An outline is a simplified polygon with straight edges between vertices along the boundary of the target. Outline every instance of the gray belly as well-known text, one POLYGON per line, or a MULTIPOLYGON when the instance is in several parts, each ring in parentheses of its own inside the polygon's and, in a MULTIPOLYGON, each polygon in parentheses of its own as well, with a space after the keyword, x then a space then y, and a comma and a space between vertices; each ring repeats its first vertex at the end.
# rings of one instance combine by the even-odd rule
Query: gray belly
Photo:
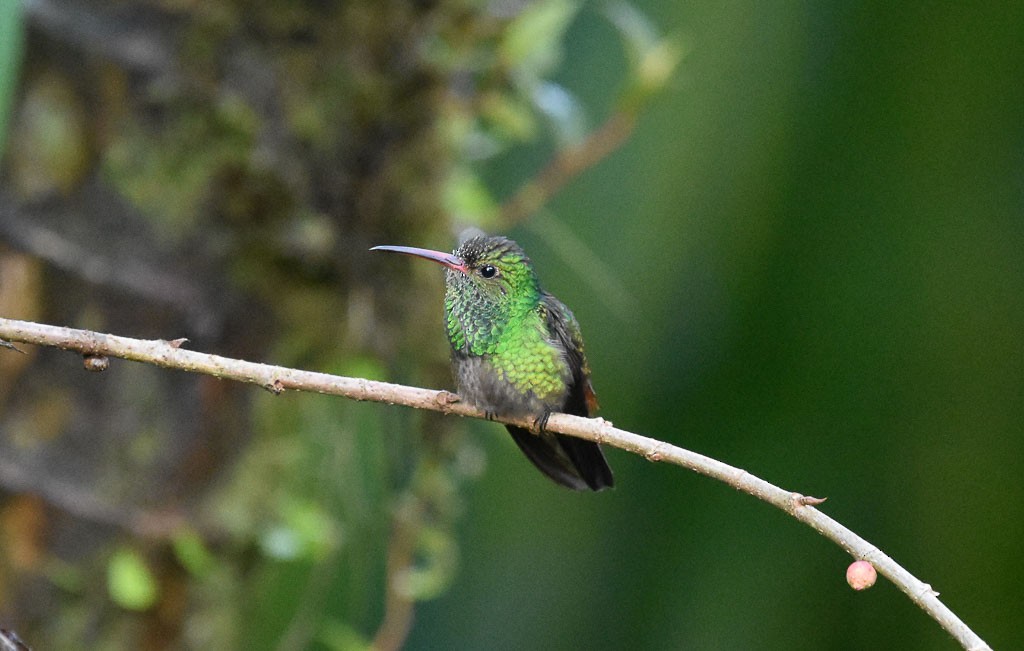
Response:
POLYGON ((467 356, 456 352, 452 359, 453 371, 459 394, 463 399, 480 409, 497 415, 520 416, 538 416, 546 410, 557 411, 561 410, 563 404, 546 404, 531 391, 524 393, 518 391, 508 383, 500 379, 486 357, 467 356))

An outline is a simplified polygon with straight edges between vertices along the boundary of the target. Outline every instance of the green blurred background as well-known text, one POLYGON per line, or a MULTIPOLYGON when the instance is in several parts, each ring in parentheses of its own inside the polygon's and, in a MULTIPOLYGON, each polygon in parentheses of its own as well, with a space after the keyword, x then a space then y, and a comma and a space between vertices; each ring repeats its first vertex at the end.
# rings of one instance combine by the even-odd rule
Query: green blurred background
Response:
MULTIPOLYGON (((995 649, 1020 644, 1024 494, 1017 488, 1024 470, 1024 90, 1024 7, 1018 3, 901 6, 888 3, 663 3, 643 3, 659 24, 678 28, 689 51, 670 90, 653 105, 632 142, 557 198, 551 209, 605 263, 635 301, 616 313, 600 284, 574 274, 530 228, 513 232, 532 253, 550 290, 571 303, 584 328, 604 415, 620 426, 720 458, 794 491, 830 497, 823 509, 889 553, 926 581, 995 649)), ((426 649, 457 638, 468 648, 932 649, 956 646, 887 582, 862 595, 843 584, 844 555, 810 530, 715 482, 611 451, 620 482, 614 493, 583 498, 550 491, 542 482, 527 482, 515 454, 493 454, 463 523, 463 567, 449 596, 425 606, 411 640, 426 649)), ((585 15, 569 32, 569 62, 559 76, 592 106, 615 79, 607 25, 585 15)), ((533 161, 498 167, 495 179, 517 175, 533 161)))
MULTIPOLYGON (((1024 4, 1012 2, 936 5, 830 2, 638 2, 634 3, 662 33, 674 34, 684 55, 668 83, 645 106, 632 139, 572 182, 541 212, 507 230, 529 252, 547 289, 571 306, 582 326, 604 416, 619 426, 732 463, 789 490, 829 498, 822 509, 876 545, 924 581, 994 649, 1021 644, 1024 514, 1024 354, 1024 4)), ((957 644, 886 580, 859 594, 844 583, 849 556, 813 531, 766 505, 704 477, 610 449, 616 490, 588 496, 557 489, 532 469, 496 424, 456 423, 378 405, 357 405, 318 396, 251 396, 253 446, 214 485, 218 507, 203 517, 229 530, 205 539, 214 570, 186 573, 181 624, 147 648, 195 648, 193 639, 227 639, 234 648, 360 648, 383 616, 386 542, 406 522, 433 518, 412 557, 425 559, 408 649, 954 649, 957 644), (439 479, 403 451, 459 469, 439 479), (455 428, 450 444, 416 444, 435 428, 455 428), (276 472, 294 477, 252 489, 276 472), (401 519, 411 494, 419 516, 401 519), (256 502, 264 518, 242 513, 256 502)), ((352 325, 357 300, 375 303, 382 333, 355 353, 318 353, 316 338, 298 340, 276 316, 274 335, 246 334, 266 361, 444 387, 441 276, 398 259, 372 259, 364 250, 375 243, 451 246, 458 226, 434 211, 425 218, 339 231, 336 256, 312 264, 302 295, 352 325), (371 276, 372 300, 348 284, 342 299, 325 298, 335 268, 371 276), (412 331, 388 325, 403 317, 414 323, 412 331)), ((551 78, 576 96, 594 126, 610 113, 630 71, 615 27, 596 5, 584 4, 569 24, 551 78)), ((510 195, 550 159, 553 139, 541 137, 476 162, 453 147, 452 167, 472 170, 498 201, 510 195)), ((0 611, 37 648, 75 648, 78 634, 39 624, 23 600, 37 593, 7 587, 0 611)), ((109 625, 124 605, 81 607, 94 590, 70 588, 34 567, 63 590, 61 600, 109 625)), ((330 324, 304 303, 267 292, 299 321, 330 324)), ((161 543, 136 543, 114 536, 159 567, 161 543)), ((236 281, 258 271, 263 260, 257 256, 226 273, 236 281)), ((116 324, 83 308, 67 316, 74 323, 116 324)), ((369 120, 355 111, 337 118, 353 130, 369 120)), ((202 342, 195 348, 228 354, 233 346, 202 342)), ((323 224, 289 204, 308 230, 323 224)), ((25 70, 34 75, 33 38, 30 32, 25 70)), ((78 111, 111 110, 94 100, 78 111)), ((100 550, 87 562, 109 568, 100 550)), ((454 120, 442 109, 430 120, 454 120)))

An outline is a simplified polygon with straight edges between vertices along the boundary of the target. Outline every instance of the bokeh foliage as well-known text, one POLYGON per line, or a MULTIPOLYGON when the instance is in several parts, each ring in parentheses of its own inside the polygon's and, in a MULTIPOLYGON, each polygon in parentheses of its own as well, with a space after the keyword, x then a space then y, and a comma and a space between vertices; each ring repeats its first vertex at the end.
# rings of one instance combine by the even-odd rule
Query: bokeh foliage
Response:
MULTIPOLYGON (((634 5, 366 2, 336 8, 314 3, 144 3, 143 19, 115 3, 95 3, 107 27, 99 54, 82 60, 90 32, 32 14, 2 185, 2 295, 5 317, 33 313, 43 320, 153 337, 189 336, 197 349, 367 377, 447 387, 437 271, 365 253, 372 243, 448 247, 464 224, 509 232, 529 250, 547 287, 573 308, 583 327, 604 415, 618 425, 713 455, 793 490, 830 498, 823 508, 927 580, 995 648, 1019 647, 1024 444, 1024 224, 1022 220, 1024 10, 1014 2, 918 7, 876 3, 638 2, 634 5), (553 155, 635 101, 647 106, 632 140, 520 224, 506 226, 498 206, 553 155), (33 247, 26 223, 75 243, 81 255, 69 261, 33 247), (115 46, 140 33, 152 47, 145 56, 115 46), (660 95, 659 65, 686 55, 660 95)), ((531 470, 497 426, 312 396, 273 396, 121 364, 93 377, 58 352, 0 367, 4 488, 0 617, 40 648, 365 648, 384 618, 390 557, 402 559, 390 597, 417 605, 408 648, 780 649, 955 648, 945 634, 887 582, 855 595, 842 580, 848 556, 800 524, 713 482, 611 450, 618 488, 595 496, 559 491, 531 470)))
POLYGON ((0 154, 3 150, 7 131, 9 108, 14 96, 21 59, 21 53, 24 40, 20 4, 11 2, 0 5, 0 154))
MULTIPOLYGON (((1024 574, 1014 548, 1020 532, 1024 360, 1019 335, 1024 327, 1024 224, 1022 216, 1022 11, 1007 1, 941 8, 841 3, 661 3, 643 4, 658 23, 679 26, 687 54, 669 97, 657 101, 626 148, 558 196, 550 210, 615 272, 634 302, 626 316, 615 319, 604 286, 561 265, 554 246, 527 224, 517 235, 539 263, 549 288, 571 304, 582 322, 605 416, 615 423, 722 458, 790 489, 830 497, 824 508, 925 578, 996 649, 1020 645, 1020 600, 1012 588, 1024 574)), ((610 459, 625 483, 606 501, 582 504, 519 483, 515 459, 495 456, 466 518, 466 567, 448 602, 427 605, 425 615, 437 628, 417 627, 413 641, 428 649, 456 631, 468 648, 919 649, 956 648, 951 640, 886 582, 856 595, 841 580, 847 557, 800 526, 718 485, 612 452, 610 459), (488 507, 515 484, 518 495, 498 514, 488 507)), ((616 77, 598 40, 608 27, 585 14, 568 35, 573 64, 561 74, 585 105, 597 105, 616 77)), ((504 179, 536 159, 526 155, 492 174, 504 179)))

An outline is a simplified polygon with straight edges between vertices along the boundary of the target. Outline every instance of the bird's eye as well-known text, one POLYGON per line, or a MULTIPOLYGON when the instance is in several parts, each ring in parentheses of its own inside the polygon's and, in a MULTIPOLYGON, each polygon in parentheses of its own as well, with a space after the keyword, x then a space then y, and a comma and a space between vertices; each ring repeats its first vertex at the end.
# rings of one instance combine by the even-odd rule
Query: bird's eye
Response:
POLYGON ((486 279, 493 278, 498 275, 498 270, 496 266, 490 265, 485 265, 480 268, 479 272, 482 277, 486 279))

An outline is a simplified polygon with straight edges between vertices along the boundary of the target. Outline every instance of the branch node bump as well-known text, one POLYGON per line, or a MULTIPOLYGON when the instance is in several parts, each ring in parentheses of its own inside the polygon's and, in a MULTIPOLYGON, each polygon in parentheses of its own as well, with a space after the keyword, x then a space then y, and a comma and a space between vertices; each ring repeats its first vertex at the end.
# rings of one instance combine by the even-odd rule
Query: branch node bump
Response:
POLYGON ((284 392, 285 388, 284 384, 279 378, 275 378, 272 382, 262 385, 264 389, 265 389, 275 395, 279 395, 284 392))
POLYGON ((370 398, 373 394, 372 388, 364 378, 358 378, 359 393, 352 397, 358 401, 364 401, 370 398))
POLYGON ((444 408, 461 401, 461 397, 451 391, 441 390, 435 396, 435 401, 440 407, 444 408))
POLYGON ((170 346, 175 349, 179 349, 181 346, 189 341, 187 338, 177 338, 179 339, 169 340, 170 341, 165 340, 164 342, 170 346))
POLYGON ((800 507, 801 506, 816 506, 825 502, 828 498, 819 498, 811 496, 807 496, 796 493, 792 495, 794 506, 800 507))
POLYGON ((598 427, 596 434, 595 442, 600 443, 607 443, 607 432, 614 427, 610 421, 602 417, 596 417, 591 420, 597 423, 598 427))
POLYGON ((664 459, 664 455, 660 449, 652 449, 644 455, 646 459, 651 462, 659 462, 664 459))
POLYGON ((110 362, 108 357, 104 355, 92 354, 83 354, 83 365, 86 370, 92 372, 101 372, 107 370, 109 367, 110 362))
POLYGON ((938 597, 940 593, 934 590, 930 584, 924 583, 922 589, 915 598, 918 599, 926 595, 934 597, 938 597))

